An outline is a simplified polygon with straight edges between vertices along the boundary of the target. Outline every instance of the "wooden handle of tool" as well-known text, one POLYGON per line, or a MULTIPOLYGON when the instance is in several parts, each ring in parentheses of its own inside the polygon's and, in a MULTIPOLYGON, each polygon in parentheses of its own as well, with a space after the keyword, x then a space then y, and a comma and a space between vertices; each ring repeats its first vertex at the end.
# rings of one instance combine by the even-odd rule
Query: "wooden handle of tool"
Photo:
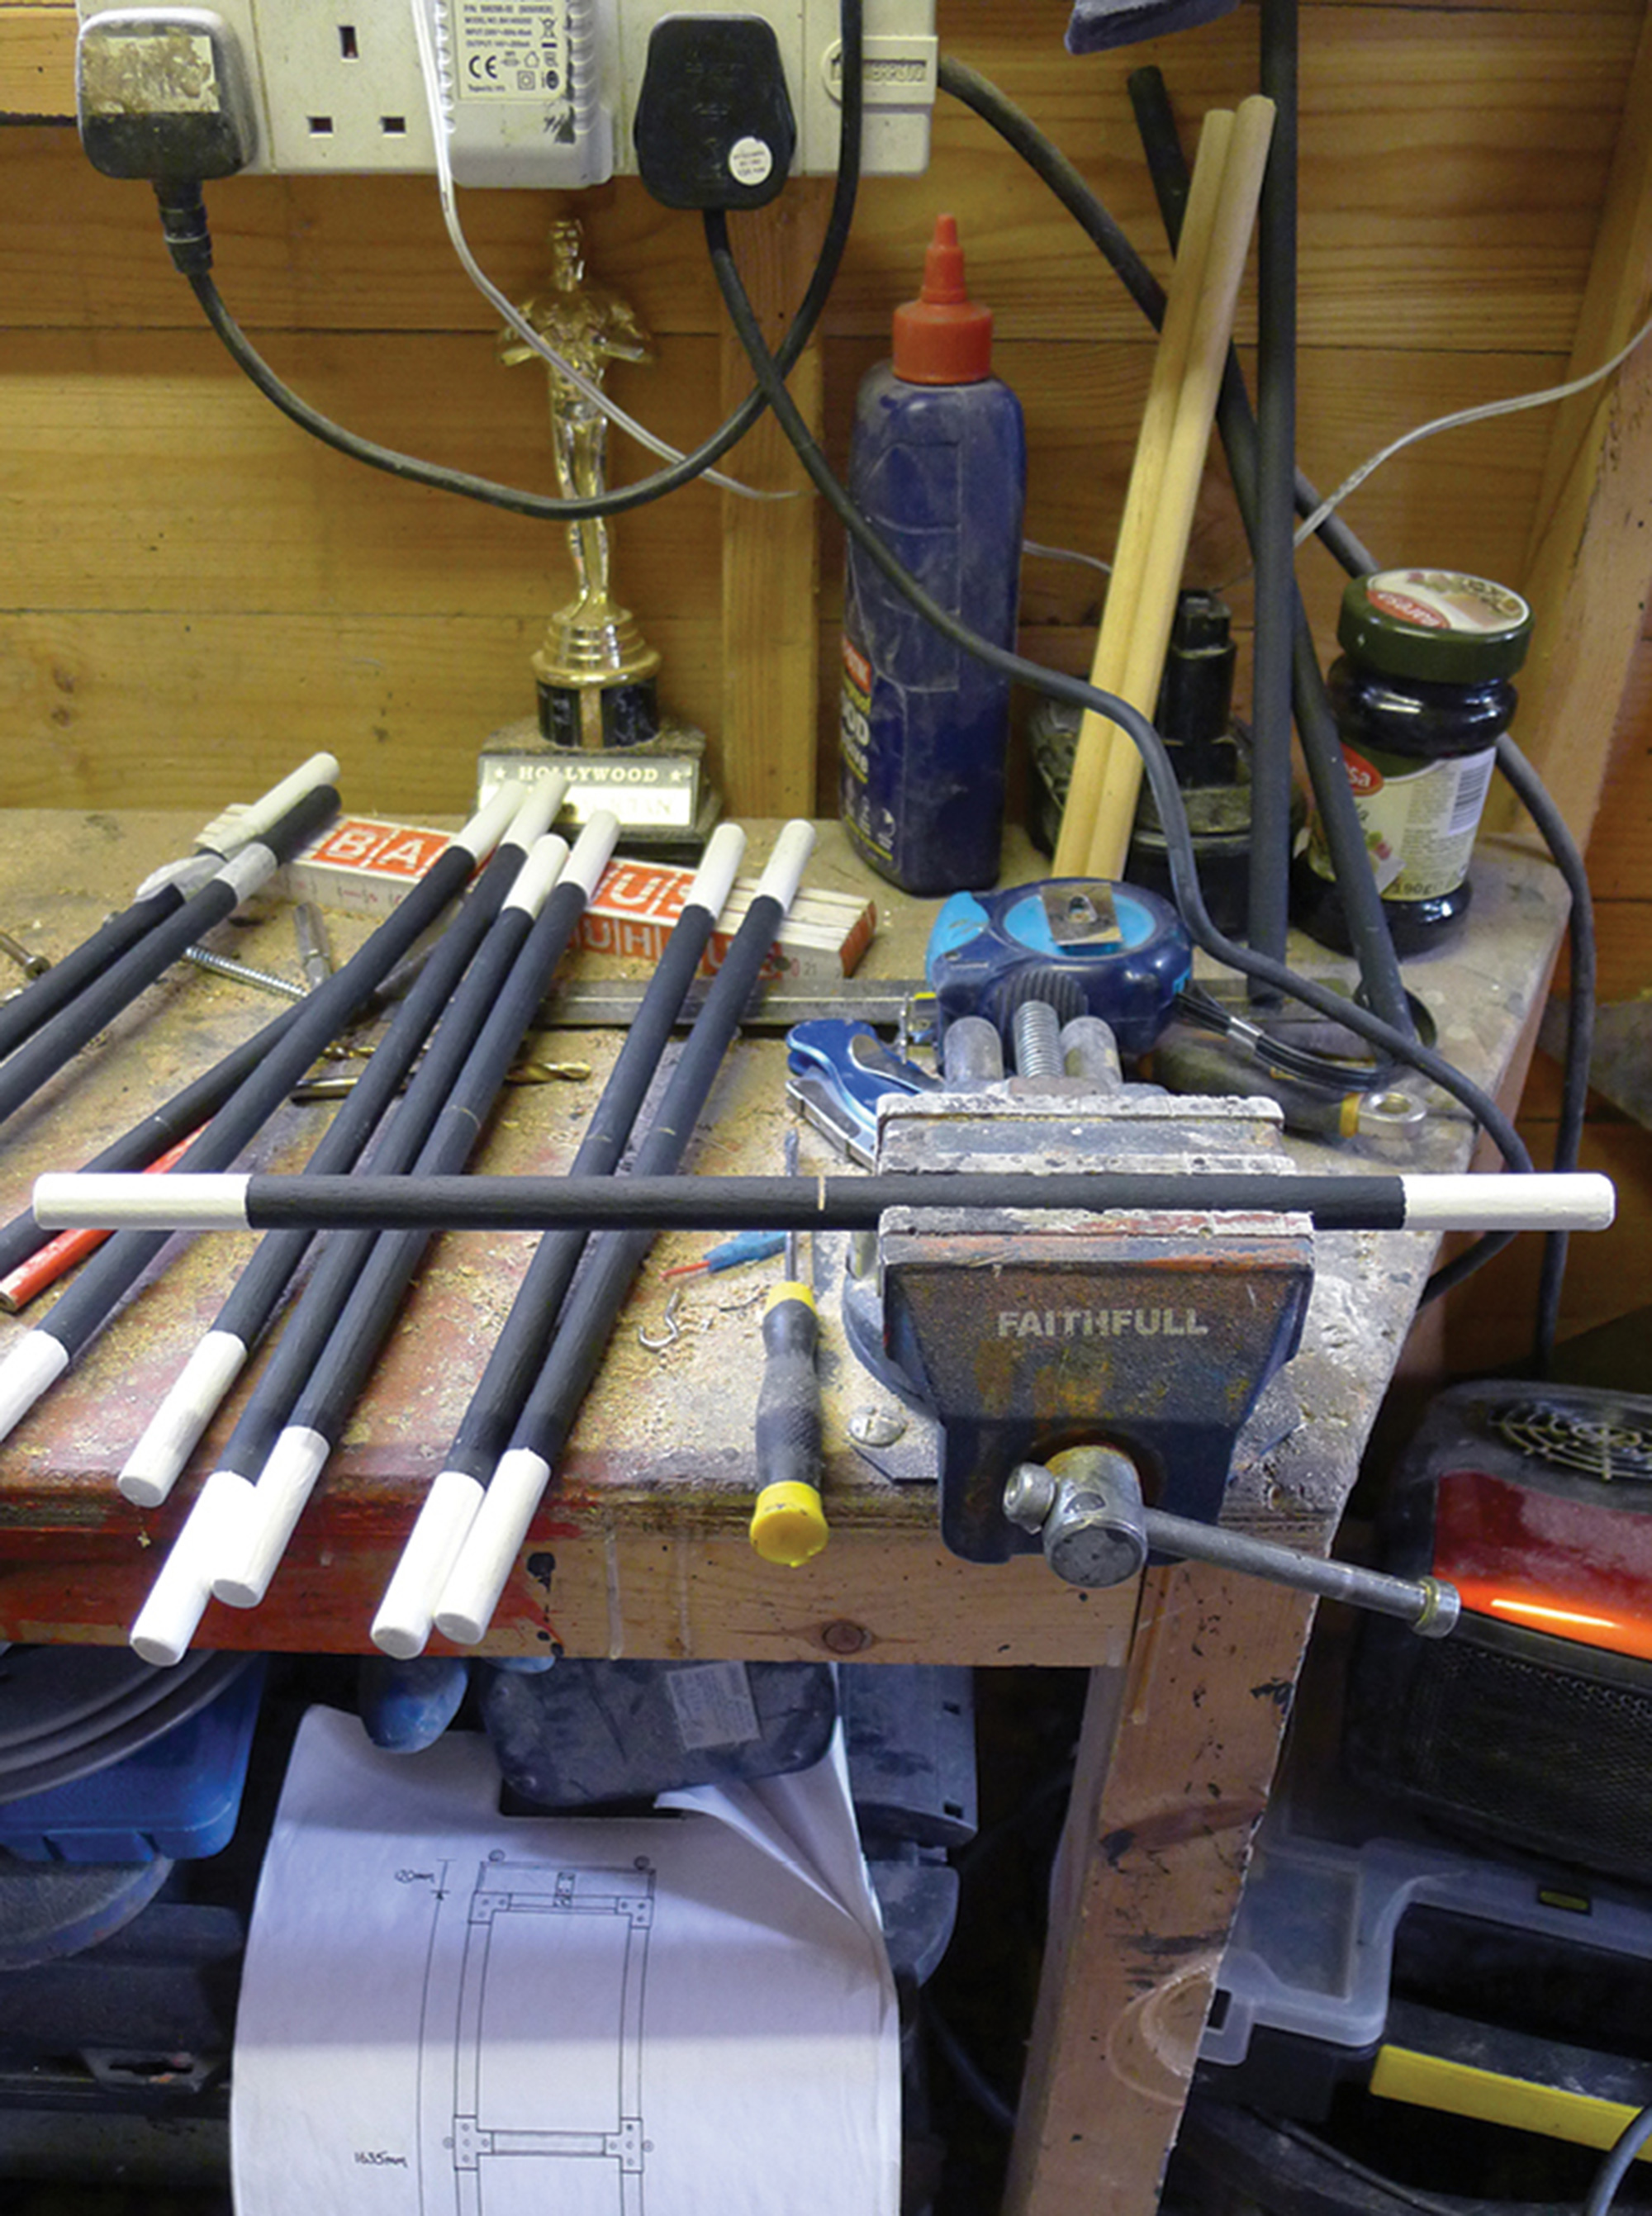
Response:
MULTIPOLYGON (((1204 271, 1236 120, 1231 110, 1211 110, 1204 119, 1181 236, 1168 292, 1167 307, 1141 422, 1089 679, 1100 689, 1118 692, 1125 679, 1139 591, 1199 302, 1204 271)), ((1082 874, 1111 750, 1128 744, 1106 719, 1088 710, 1082 717, 1073 770, 1053 866, 1057 877, 1082 874)))
MULTIPOLYGON (((1129 702, 1151 716, 1161 681, 1247 255, 1255 218, 1274 118, 1274 103, 1258 95, 1242 102, 1237 113, 1205 264, 1201 293, 1137 604, 1125 679, 1119 689, 1129 702)), ((1121 742, 1111 749, 1082 874, 1113 878, 1122 873, 1133 824, 1142 773, 1142 760, 1133 746, 1121 742)))

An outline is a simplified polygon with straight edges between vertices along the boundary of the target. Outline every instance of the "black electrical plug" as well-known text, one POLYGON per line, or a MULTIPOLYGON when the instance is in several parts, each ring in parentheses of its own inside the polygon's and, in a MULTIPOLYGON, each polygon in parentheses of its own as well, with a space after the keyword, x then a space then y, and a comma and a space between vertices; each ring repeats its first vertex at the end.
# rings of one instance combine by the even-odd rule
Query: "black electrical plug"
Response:
POLYGON ((237 41, 224 19, 207 9, 139 7, 102 10, 81 25, 77 47, 77 107, 81 140, 94 166, 113 178, 151 180, 162 195, 163 212, 170 189, 235 174, 252 159, 257 144, 253 105, 237 41))
POLYGON ((767 20, 754 16, 675 15, 655 24, 632 125, 638 172, 647 189, 665 206, 684 209, 750 209, 764 205, 781 191, 796 151, 796 126, 776 34, 767 20))

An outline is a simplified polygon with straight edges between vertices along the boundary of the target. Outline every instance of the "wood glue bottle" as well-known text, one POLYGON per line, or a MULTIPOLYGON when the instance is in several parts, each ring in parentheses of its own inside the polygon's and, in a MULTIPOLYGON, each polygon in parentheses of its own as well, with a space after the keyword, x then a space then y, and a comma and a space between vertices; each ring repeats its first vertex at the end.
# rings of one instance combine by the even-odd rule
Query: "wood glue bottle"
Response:
MULTIPOLYGON (((991 372, 992 313, 968 298, 954 217, 940 214, 927 255, 922 296, 895 311, 892 360, 869 371, 859 390, 849 473, 851 497, 888 547, 941 606, 995 644, 1014 648, 1026 459, 1022 413, 1015 394, 991 372)), ((990 887, 999 873, 1010 683, 932 630, 851 539, 848 552, 842 652, 841 808, 851 843, 870 865, 908 892, 924 896, 990 887)))

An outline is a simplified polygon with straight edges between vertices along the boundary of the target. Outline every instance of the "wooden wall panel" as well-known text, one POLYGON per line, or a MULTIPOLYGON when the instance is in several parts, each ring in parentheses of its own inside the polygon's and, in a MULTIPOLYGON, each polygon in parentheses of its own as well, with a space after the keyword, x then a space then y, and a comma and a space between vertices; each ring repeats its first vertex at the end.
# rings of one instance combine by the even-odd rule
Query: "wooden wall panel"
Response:
MULTIPOLYGON (((0 341, 11 415, 7 467, 22 492, 1 557, 11 605, 25 594, 39 607, 284 614, 322 608, 401 613, 545 613, 572 588, 565 526, 475 505, 359 465, 299 431, 250 386, 207 330, 182 333, 23 333, 0 341)), ((271 350, 283 373, 317 407, 380 442, 507 483, 554 493, 545 377, 532 366, 501 369, 486 345, 459 335, 287 335, 271 350)), ((716 621, 718 579, 695 555, 718 527, 715 489, 697 485, 614 526, 616 582, 643 607, 680 620, 716 621)), ((662 341, 659 367, 613 377, 613 391, 669 437, 694 433, 693 392, 708 372, 711 340, 662 341)))
MULTIPOLYGON (((533 711, 533 681, 527 663, 543 628, 543 616, 460 615, 200 614, 175 617, 126 612, 16 614, 0 610, 0 712, 9 740, 0 756, 0 807, 193 806, 209 815, 222 797, 261 791, 311 751, 337 754, 349 806, 416 822, 467 811, 475 798, 476 754, 490 734, 533 711)), ((703 624, 664 620, 649 626, 670 671, 670 704, 702 727, 713 723, 721 695, 721 666, 713 636, 703 624)))

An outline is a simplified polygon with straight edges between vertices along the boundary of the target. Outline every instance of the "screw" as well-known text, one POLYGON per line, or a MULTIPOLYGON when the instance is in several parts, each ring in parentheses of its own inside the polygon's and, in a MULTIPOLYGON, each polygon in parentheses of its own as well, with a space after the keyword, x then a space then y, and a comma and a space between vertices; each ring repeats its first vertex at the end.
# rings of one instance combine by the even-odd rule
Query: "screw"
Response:
POLYGON ((17 964, 31 980, 45 973, 52 966, 49 957, 28 949, 7 933, 0 930, 0 951, 17 964))
POLYGON ((873 1636, 866 1628, 847 1620, 835 1620, 823 1627, 820 1634, 822 1644, 834 1654, 847 1657, 861 1652, 873 1643, 873 1636))
POLYGON ((1060 1023, 1055 1009, 1046 1000, 1029 1000, 1015 1009, 1012 1022, 1016 1074, 1024 1077, 1059 1077, 1065 1074, 1060 1040, 1060 1023))
POLYGON ((197 945, 184 949, 183 958, 203 970, 241 984, 297 1001, 307 998, 309 987, 268 971, 246 966, 197 945))
POLYGON ((858 1444, 872 1447, 889 1446, 903 1436, 907 1426, 905 1419, 893 1411, 867 1407, 856 1410, 851 1416, 848 1427, 850 1437, 858 1444))

